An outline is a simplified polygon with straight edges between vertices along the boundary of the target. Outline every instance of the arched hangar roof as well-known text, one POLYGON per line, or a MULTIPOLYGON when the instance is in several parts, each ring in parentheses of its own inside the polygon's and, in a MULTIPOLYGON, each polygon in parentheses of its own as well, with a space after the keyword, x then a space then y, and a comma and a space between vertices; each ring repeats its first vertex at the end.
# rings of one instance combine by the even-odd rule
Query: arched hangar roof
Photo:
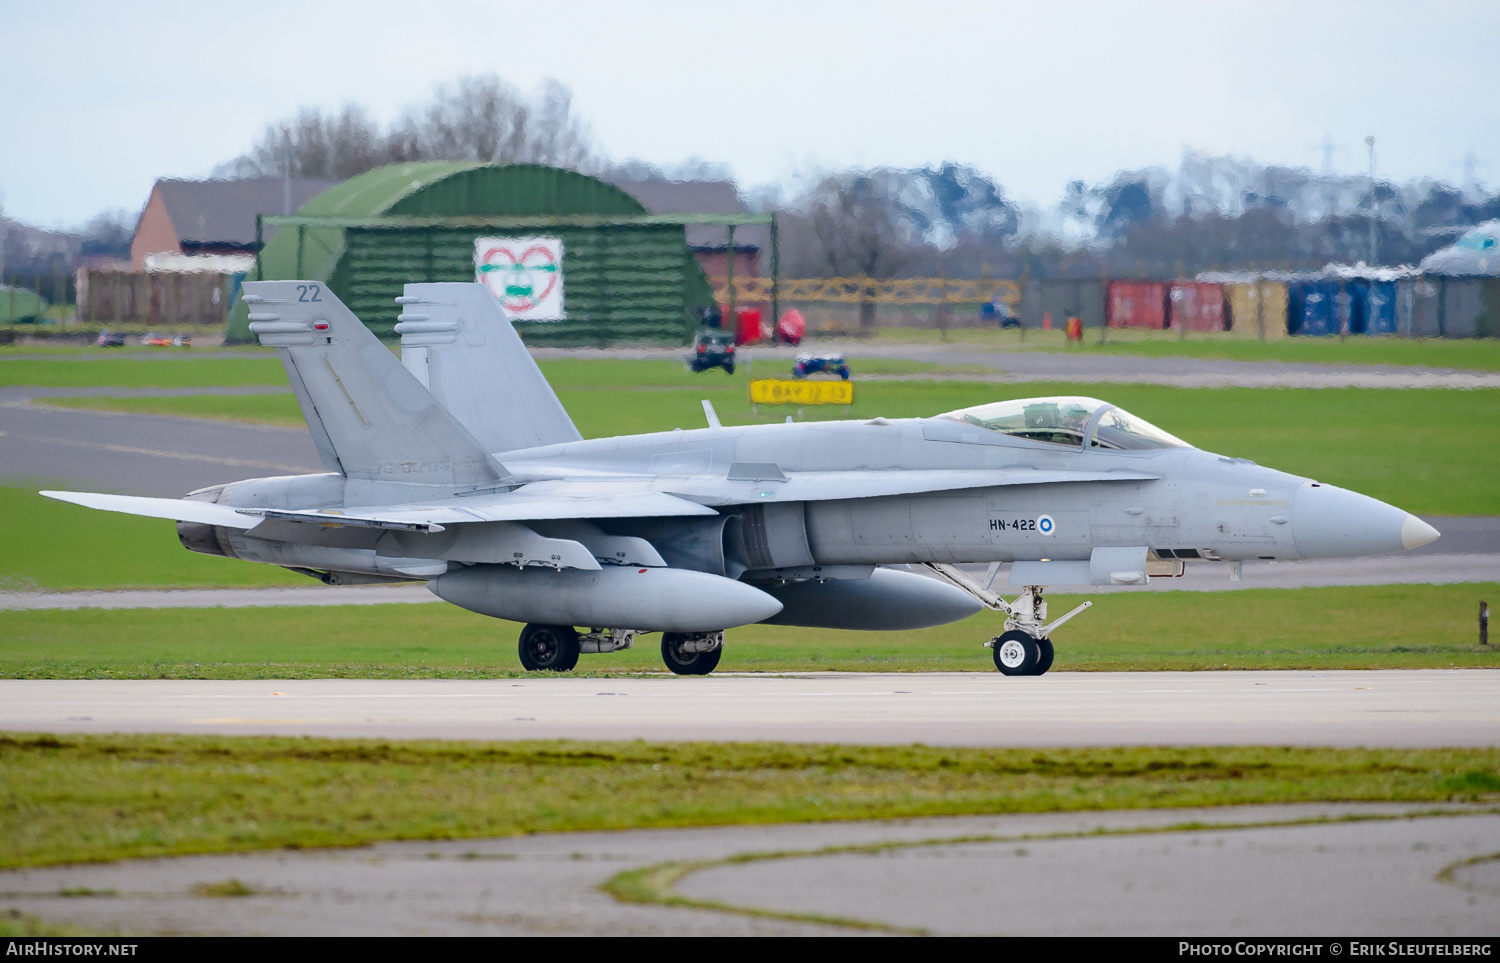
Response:
MULTIPOLYGON (((386 216, 536 216, 582 214, 625 215, 648 213, 638 200, 616 186, 576 172, 535 164, 499 165, 470 162, 430 161, 389 165, 364 173, 322 192, 297 210, 297 216, 358 218, 386 216)), ((298 232, 294 229, 279 230, 265 245, 260 255, 260 277, 270 279, 329 280, 344 250, 342 228, 305 228, 300 273, 298 269, 298 232)))
MULTIPOLYGON (((396 164, 378 168, 329 188, 302 206, 294 216, 351 220, 392 217, 437 218, 511 218, 584 216, 631 217, 650 213, 635 197, 613 184, 574 171, 534 164, 499 165, 470 162, 433 161, 396 164)), ((280 227, 264 244, 252 278, 321 280, 346 299, 369 288, 351 279, 351 271, 369 257, 368 246, 351 251, 351 236, 369 233, 355 225, 329 226, 309 224, 280 227)), ((697 300, 711 301, 707 281, 683 245, 684 268, 696 276, 687 282, 697 300)), ((247 307, 236 305, 228 326, 231 340, 249 339, 247 307)), ((447 272, 457 271, 454 250, 445 252, 447 272)), ((363 318, 383 330, 387 326, 377 318, 363 318)), ((663 226, 654 229, 681 232, 682 227, 663 226)), ((406 280, 439 279, 410 276, 406 280)), ((550 234, 551 229, 533 228, 550 234)))

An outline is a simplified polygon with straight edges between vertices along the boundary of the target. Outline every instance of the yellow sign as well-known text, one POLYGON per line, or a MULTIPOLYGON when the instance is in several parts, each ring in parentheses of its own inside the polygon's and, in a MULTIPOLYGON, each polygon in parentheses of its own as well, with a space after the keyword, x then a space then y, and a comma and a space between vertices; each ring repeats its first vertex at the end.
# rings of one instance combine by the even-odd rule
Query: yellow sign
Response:
POLYGON ((832 404, 851 405, 853 398, 853 383, 849 381, 824 381, 763 379, 749 382, 751 404, 774 404, 805 405, 832 404))

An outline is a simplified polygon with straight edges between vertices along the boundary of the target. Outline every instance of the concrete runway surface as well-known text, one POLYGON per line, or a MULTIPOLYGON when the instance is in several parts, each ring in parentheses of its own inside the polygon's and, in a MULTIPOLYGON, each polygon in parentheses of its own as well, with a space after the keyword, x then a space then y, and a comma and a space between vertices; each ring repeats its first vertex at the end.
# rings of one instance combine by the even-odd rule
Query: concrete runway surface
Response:
POLYGON ((1370 803, 998 815, 909 820, 531 835, 515 838, 389 843, 360 848, 181 857, 0 872, 0 904, 56 921, 114 932, 246 935, 837 935, 872 931, 784 918, 777 913, 819 914, 942 935, 1493 936, 1500 908, 1500 864, 1494 853, 1500 814, 1466 807, 1370 803), (619 903, 599 888, 615 873, 669 861, 701 861, 710 864, 678 880, 675 892, 691 898, 723 901, 730 909, 619 903), (195 887, 237 879, 255 894, 232 898, 197 895, 195 887), (726 865, 715 862, 758 852, 782 856, 726 865), (817 849, 883 847, 872 852, 810 854, 817 849))
POLYGON ((800 673, 775 676, 720 674, 699 678, 531 678, 492 680, 0 680, 0 730, 91 733, 152 732, 301 735, 370 738, 535 739, 548 738, 749 741, 978 746, 1185 745, 1245 744, 1420 747, 1494 745, 1500 729, 1500 673, 1481 669, 1433 670, 1156 672, 1053 672, 1034 678, 985 673, 800 673))

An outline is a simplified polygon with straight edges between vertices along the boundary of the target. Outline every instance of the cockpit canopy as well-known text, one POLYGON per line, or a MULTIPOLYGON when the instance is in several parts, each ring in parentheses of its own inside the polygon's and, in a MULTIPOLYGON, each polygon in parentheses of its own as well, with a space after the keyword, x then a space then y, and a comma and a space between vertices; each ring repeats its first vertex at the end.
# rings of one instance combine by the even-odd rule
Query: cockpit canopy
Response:
POLYGON ((963 422, 1001 433, 1040 442, 1078 448, 1083 447, 1087 438, 1089 448, 1111 450, 1141 450, 1190 447, 1186 442, 1117 407, 1094 398, 1062 396, 996 402, 941 414, 938 418, 963 422))

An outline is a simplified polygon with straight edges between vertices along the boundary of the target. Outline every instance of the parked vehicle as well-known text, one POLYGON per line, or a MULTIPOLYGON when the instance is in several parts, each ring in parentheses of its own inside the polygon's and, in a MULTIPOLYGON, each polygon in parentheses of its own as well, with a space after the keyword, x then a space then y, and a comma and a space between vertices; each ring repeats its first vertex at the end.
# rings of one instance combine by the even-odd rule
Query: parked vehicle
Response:
POLYGON ((183 335, 167 335, 149 332, 141 336, 140 343, 144 346, 169 347, 185 347, 190 346, 190 337, 183 335))
POLYGON ((850 369, 843 356, 835 354, 825 355, 798 354, 793 369, 793 377, 804 378, 813 374, 836 374, 843 380, 848 380, 850 376, 850 369))
POLYGON ((1022 327, 1020 320, 1016 315, 1011 305, 999 300, 985 303, 980 306, 980 312, 981 320, 986 323, 997 324, 1001 329, 1022 327))
POLYGON ((101 330, 95 344, 102 347, 125 347, 125 339, 124 335, 106 330, 101 330))
POLYGON ((725 331, 705 328, 699 332, 695 338, 693 352, 689 359, 689 365, 692 371, 701 372, 713 367, 721 367, 729 374, 733 374, 735 369, 735 340, 734 335, 725 331))

